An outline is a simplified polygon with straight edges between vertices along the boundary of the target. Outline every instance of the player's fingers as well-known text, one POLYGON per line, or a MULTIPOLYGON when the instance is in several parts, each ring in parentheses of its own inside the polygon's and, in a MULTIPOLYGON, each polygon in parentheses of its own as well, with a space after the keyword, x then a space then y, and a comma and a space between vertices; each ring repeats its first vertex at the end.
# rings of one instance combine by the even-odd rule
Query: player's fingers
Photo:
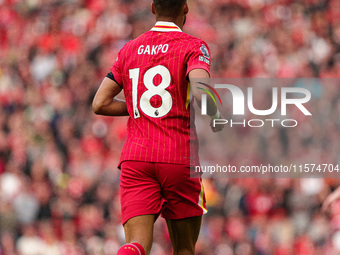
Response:
POLYGON ((222 129, 223 128, 219 127, 215 129, 215 132, 218 132, 222 130, 222 129))
POLYGON ((212 127, 214 126, 211 127, 213 132, 217 132, 221 131, 224 127, 223 125, 219 125, 219 126, 212 127))

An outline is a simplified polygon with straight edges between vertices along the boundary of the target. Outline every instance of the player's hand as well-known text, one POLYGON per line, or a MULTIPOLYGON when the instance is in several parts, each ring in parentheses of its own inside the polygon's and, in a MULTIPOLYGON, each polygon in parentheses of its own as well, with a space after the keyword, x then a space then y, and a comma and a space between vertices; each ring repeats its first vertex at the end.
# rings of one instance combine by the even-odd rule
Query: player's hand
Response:
POLYGON ((327 196, 325 200, 322 205, 322 211, 326 212, 330 209, 334 202, 336 202, 340 197, 340 187, 338 188, 327 196))
MULTIPOLYGON (((215 125, 215 128, 214 125, 214 119, 211 119, 210 124, 210 126, 213 132, 218 132, 222 130, 223 130, 223 129, 225 126, 225 124, 221 124, 215 125)), ((223 119, 222 115, 220 118, 223 119)))

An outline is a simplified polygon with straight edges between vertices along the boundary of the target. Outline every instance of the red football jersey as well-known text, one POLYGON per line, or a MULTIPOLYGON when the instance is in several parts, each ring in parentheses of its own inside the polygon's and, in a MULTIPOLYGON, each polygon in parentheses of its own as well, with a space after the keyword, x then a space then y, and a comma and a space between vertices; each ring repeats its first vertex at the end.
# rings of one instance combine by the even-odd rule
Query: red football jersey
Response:
POLYGON ((121 162, 128 160, 185 164, 198 163, 198 155, 197 146, 192 147, 196 151, 190 155, 190 145, 197 145, 197 138, 194 123, 190 123, 190 91, 187 75, 191 70, 200 68, 210 72, 210 53, 207 44, 201 40, 182 32, 180 28, 171 22, 157 22, 152 29, 126 44, 119 53, 118 57, 111 70, 115 80, 124 90, 127 107, 130 117, 128 121, 128 135, 122 151, 121 162), (190 136, 190 124, 192 129, 190 136))

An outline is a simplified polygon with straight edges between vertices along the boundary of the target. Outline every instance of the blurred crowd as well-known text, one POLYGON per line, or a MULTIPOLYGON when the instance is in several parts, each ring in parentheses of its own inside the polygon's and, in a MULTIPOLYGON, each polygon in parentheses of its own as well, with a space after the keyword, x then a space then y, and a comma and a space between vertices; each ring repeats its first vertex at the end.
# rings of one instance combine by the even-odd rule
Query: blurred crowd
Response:
MULTIPOLYGON (((107 74, 121 47, 129 40, 150 29, 155 22, 150 10, 150 0, 0 0, 0 255, 51 255, 114 254, 125 241, 120 216, 118 160, 126 134, 126 118, 96 117, 91 110, 91 101, 101 81, 107 74)), ((284 78, 311 77, 334 78, 340 76, 340 0, 192 0, 185 31, 206 41, 212 50, 212 77, 259 77, 284 78)), ((340 204, 335 204, 329 214, 320 213, 320 204, 328 193, 340 183, 337 179, 224 179, 204 179, 209 212, 204 218, 201 234, 197 246, 197 254, 238 255, 289 255, 340 254, 340 204)), ((171 254, 171 247, 164 220, 157 220, 155 227, 155 238, 152 255, 171 254)), ((288 136, 273 142, 267 141, 267 151, 275 158, 274 147, 288 140, 298 146, 309 141, 288 136)), ((332 125, 332 132, 323 132, 323 148, 330 150, 328 143, 338 136, 339 125, 332 125)), ((339 92, 333 89, 333 99, 339 100, 339 92)), ((334 119, 339 116, 339 106, 334 113, 334 119)), ((246 155, 252 157, 251 145, 246 155)))

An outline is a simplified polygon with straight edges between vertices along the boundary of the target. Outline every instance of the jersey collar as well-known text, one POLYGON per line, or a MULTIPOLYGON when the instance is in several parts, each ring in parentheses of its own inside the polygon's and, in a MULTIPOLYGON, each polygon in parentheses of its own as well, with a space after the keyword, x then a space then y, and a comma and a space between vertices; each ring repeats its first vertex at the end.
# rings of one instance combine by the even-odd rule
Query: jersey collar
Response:
POLYGON ((151 30, 151 31, 162 32, 182 32, 182 31, 175 23, 171 22, 158 21, 155 25, 151 30))

